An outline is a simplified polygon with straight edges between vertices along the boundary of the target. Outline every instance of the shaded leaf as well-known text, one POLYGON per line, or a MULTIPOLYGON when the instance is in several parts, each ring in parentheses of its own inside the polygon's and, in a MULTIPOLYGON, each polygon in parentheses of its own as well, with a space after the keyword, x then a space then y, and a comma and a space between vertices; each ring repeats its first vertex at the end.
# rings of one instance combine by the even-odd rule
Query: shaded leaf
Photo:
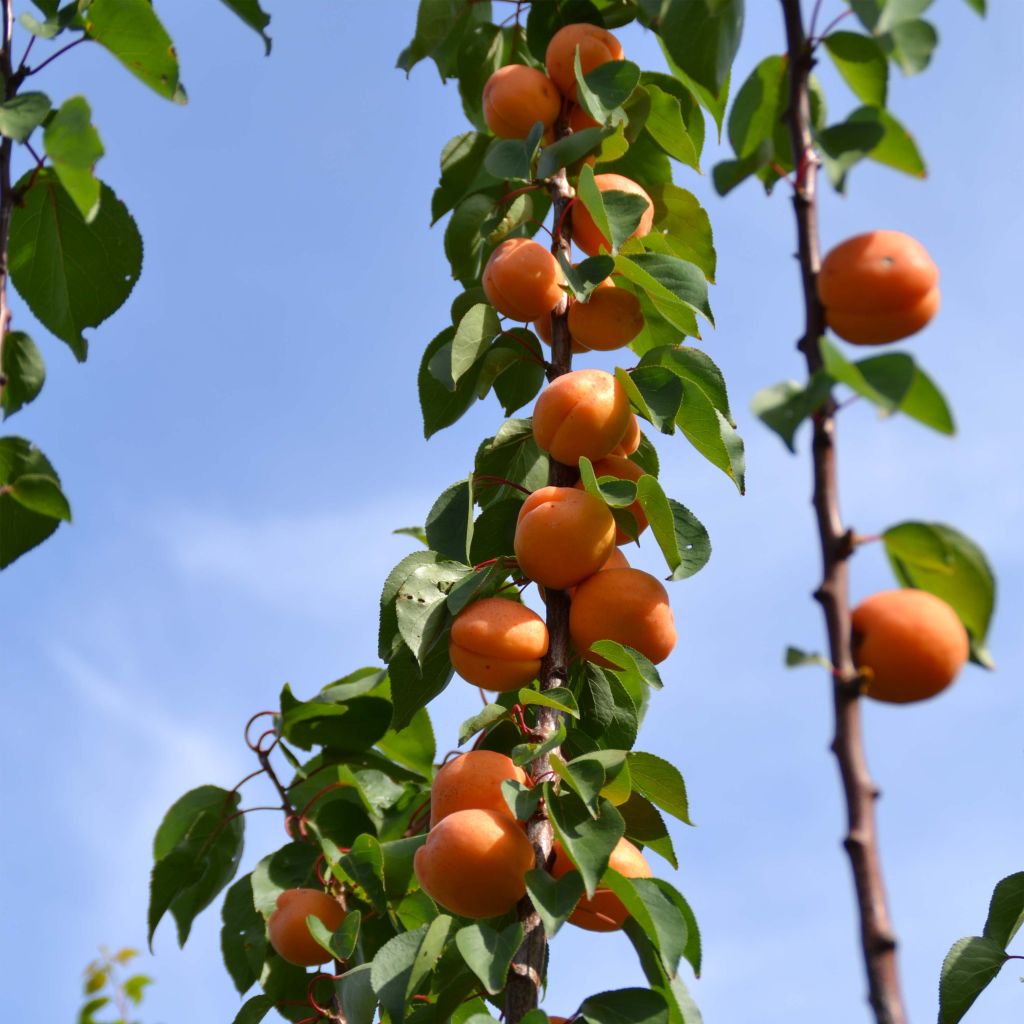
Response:
POLYGON ((0 405, 5 419, 35 399, 38 395, 45 380, 45 366, 39 350, 28 335, 19 331, 10 331, 4 336, 0 353, 0 372, 6 379, 0 394, 0 405))
POLYGON ((231 10, 246 24, 256 31, 264 41, 266 55, 271 54, 272 41, 266 30, 271 20, 270 16, 263 11, 258 0, 221 0, 231 10))
POLYGON ((60 181, 87 223, 92 222, 99 211, 101 185, 94 175, 95 164, 105 153, 98 133, 91 122, 91 109, 84 97, 78 96, 68 100, 57 110, 46 126, 43 137, 45 150, 60 181))
POLYGON ((981 993, 997 975, 1008 957, 999 943, 987 938, 969 937, 958 940, 946 956, 941 970, 939 996, 940 1003, 939 1024, 957 1024, 963 1017, 981 993))
POLYGON ((0 134, 19 142, 25 142, 36 128, 44 121, 51 109, 51 100, 43 92, 24 92, 10 98, 0 104, 0 134))
POLYGON ((541 919, 547 938, 552 938, 569 917, 584 892, 584 885, 581 875, 577 872, 571 872, 556 880, 548 872, 534 869, 526 873, 527 892, 541 919))
POLYGON ((500 931, 480 922, 462 928, 455 934, 455 944, 466 963, 491 995, 497 995, 504 989, 511 962, 522 941, 523 935, 522 926, 517 920, 500 931))

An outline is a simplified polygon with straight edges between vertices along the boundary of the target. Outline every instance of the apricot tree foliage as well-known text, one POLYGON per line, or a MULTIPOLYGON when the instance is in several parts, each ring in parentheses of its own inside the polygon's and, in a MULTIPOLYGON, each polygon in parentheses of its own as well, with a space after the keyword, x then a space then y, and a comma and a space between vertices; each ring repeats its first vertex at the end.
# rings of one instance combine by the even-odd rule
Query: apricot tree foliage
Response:
MULTIPOLYGON (((182 796, 155 836, 149 935, 169 912, 183 944, 197 915, 227 891, 222 904, 224 961, 243 1002, 236 1022, 253 1024, 275 1010, 292 1021, 486 1022, 545 1024, 544 982, 560 970, 556 937, 567 921, 624 927, 649 987, 602 990, 562 1012, 594 1024, 693 1024, 701 1019, 683 976, 701 972, 702 948, 694 910, 672 883, 653 876, 641 849, 676 867, 677 855, 664 815, 689 823, 687 789, 677 767, 636 744, 674 635, 665 589, 652 577, 642 599, 662 617, 658 645, 611 639, 632 599, 633 568, 601 567, 614 548, 648 529, 674 585, 706 567, 711 551, 707 530, 686 505, 662 491, 653 434, 676 435, 744 492, 744 453, 722 372, 697 343, 714 318, 709 298, 717 260, 710 219, 694 195, 674 180, 700 170, 707 118, 727 134, 736 156, 713 169, 721 193, 755 177, 770 192, 782 182, 794 195, 807 325, 801 344, 809 377, 759 394, 756 412, 792 448, 799 423, 811 419, 829 657, 789 652, 790 663, 825 662, 834 682, 837 735, 872 1005, 878 1021, 903 1021, 858 718, 866 669, 854 663, 846 565, 859 539, 839 521, 835 481, 835 390, 841 387, 947 433, 953 421, 939 390, 908 354, 851 361, 830 341, 818 292, 816 170, 821 163, 841 190, 858 160, 872 159, 919 176, 924 160, 885 102, 889 67, 922 70, 934 41, 922 4, 860 0, 842 8, 864 31, 818 26, 819 2, 806 29, 799 0, 782 0, 785 52, 763 60, 729 103, 731 67, 743 23, 743 0, 557 0, 508 6, 465 0, 421 0, 414 37, 397 62, 407 72, 428 58, 457 86, 470 128, 445 144, 431 210, 434 224, 447 216, 443 250, 461 290, 419 362, 419 398, 428 439, 485 399, 505 415, 410 535, 424 542, 393 569, 382 586, 377 665, 357 669, 305 700, 284 686, 277 707, 252 716, 245 733, 258 767, 232 789, 205 785, 182 796), (453 659, 463 677, 498 692, 464 722, 456 741, 505 758, 485 801, 438 813, 438 751, 427 707, 453 679, 453 659), (623 297, 629 357, 607 378, 574 377, 573 357, 589 358, 579 314, 606 302, 612 286, 623 297), (240 787, 256 777, 272 786, 290 840, 237 880, 245 822, 240 787), (544 633, 530 612, 510 617, 530 633, 527 647, 475 649, 466 613, 487 633, 486 601, 513 602, 531 581, 546 585, 544 633), (333 959, 334 969, 311 973, 282 956, 281 914, 308 888, 328 893, 345 912, 333 931, 316 914, 296 921, 305 963, 333 959), (861 104, 847 119, 830 124, 813 65, 826 52, 861 104), (606 32, 636 21, 658 35, 666 66, 641 70, 606 32), (591 387, 602 394, 600 451, 584 454, 564 426, 591 387), (560 515, 572 506, 588 527, 558 543, 527 540, 531 515, 560 515), (594 26, 602 55, 575 29, 571 66, 548 46, 568 26, 594 26), (573 615, 592 604, 585 629, 573 627, 573 615), (522 86, 521 101, 505 102, 509 82, 522 86), (561 572, 570 554, 588 568, 561 572), (539 291, 518 288, 527 276, 540 279, 539 291)), ((952 606, 982 663, 994 585, 983 555, 963 534, 939 524, 903 523, 883 535, 899 584, 931 591, 952 606)))

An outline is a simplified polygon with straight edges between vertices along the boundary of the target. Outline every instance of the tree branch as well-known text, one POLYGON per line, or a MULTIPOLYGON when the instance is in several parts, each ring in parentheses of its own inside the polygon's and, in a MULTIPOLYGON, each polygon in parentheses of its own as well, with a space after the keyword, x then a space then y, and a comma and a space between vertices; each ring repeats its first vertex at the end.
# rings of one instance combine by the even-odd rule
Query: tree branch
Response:
MULTIPOLYGON (((505 1024, 517 1024, 528 1011, 538 1006, 546 961, 546 939, 541 920, 527 895, 519 904, 518 912, 524 931, 524 939, 512 962, 506 991, 505 1024)), ((549 649, 541 667, 540 680, 542 691, 565 685, 568 678, 569 648, 569 597, 567 592, 546 588, 546 600, 549 649)), ((554 255, 570 256, 569 222, 565 214, 573 194, 563 167, 549 182, 554 227, 551 250, 554 255)), ((547 372, 549 381, 571 370, 571 340, 568 328, 568 296, 564 295, 551 315, 552 357, 547 372)), ((527 825, 527 834, 534 847, 537 867, 546 870, 550 858, 553 838, 551 825, 542 802, 527 825)), ((536 731, 545 742, 558 729, 560 714, 554 709, 538 706, 536 731)), ((548 483, 557 486, 571 486, 577 478, 577 469, 551 459, 548 483)), ((549 757, 544 755, 531 763, 531 774, 535 785, 551 772, 549 757)), ((559 138, 567 133, 561 120, 556 127, 559 138)))
MULTIPOLYGON (((870 776, 864 749, 858 675, 852 657, 848 575, 848 560, 854 548, 854 533, 843 526, 839 505, 836 454, 835 404, 831 401, 815 415, 812 449, 814 481, 813 501, 823 561, 823 580, 815 596, 822 608, 827 626, 831 661, 835 669, 833 684, 835 732, 832 749, 837 759, 846 803, 848 828, 844 843, 851 863, 859 912, 861 940, 869 988, 869 1000, 879 1024, 906 1024, 896 957, 896 941, 888 910, 877 839, 875 807, 878 791, 870 776)), ((808 79, 814 62, 812 45, 804 30, 800 0, 781 0, 785 21, 790 78, 789 106, 786 116, 797 172, 793 200, 798 232, 798 251, 805 305, 805 332, 798 345, 805 357, 809 375, 822 366, 820 340, 825 330, 825 313, 817 297, 816 280, 820 265, 817 195, 818 157, 812 141, 808 79)))
MULTIPOLYGON (((9 234, 14 204, 14 195, 11 178, 12 139, 4 137, 0 143, 0 396, 7 382, 2 370, 2 350, 4 340, 10 328, 11 314, 8 299, 9 234)), ((0 0, 0 70, 4 83, 4 99, 9 100, 16 94, 17 86, 13 69, 13 8, 11 0, 0 0)))

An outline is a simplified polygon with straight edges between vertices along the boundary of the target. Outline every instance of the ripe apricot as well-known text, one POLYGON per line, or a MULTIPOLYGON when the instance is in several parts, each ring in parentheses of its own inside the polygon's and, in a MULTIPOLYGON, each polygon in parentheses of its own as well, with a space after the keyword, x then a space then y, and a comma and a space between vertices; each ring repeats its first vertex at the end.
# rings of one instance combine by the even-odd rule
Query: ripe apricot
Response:
POLYGON ((677 642, 677 634, 666 590, 659 580, 642 570, 628 568, 607 570, 593 575, 578 587, 570 608, 570 633, 578 654, 596 664, 612 668, 610 661, 590 652, 591 645, 600 640, 612 640, 635 649, 656 664, 668 657, 677 642))
POLYGON ((485 809, 514 818, 501 792, 501 782, 508 780, 530 785, 531 779, 522 768, 517 767, 509 757, 496 751, 484 750, 471 750, 444 764, 435 776, 431 789, 431 806, 430 823, 432 827, 453 812, 468 809, 485 809))
POLYGON ((525 139, 537 121, 542 122, 546 130, 552 126, 560 113, 562 100, 558 90, 548 76, 533 68, 524 65, 512 64, 501 67, 490 76, 483 89, 483 113, 487 125, 497 137, 512 139, 525 139))
POLYGON ((569 372, 558 377, 542 391, 535 404, 532 421, 533 433, 538 446, 560 462, 575 467, 582 455, 592 460, 602 459, 621 441, 627 429, 631 411, 626 391, 616 378, 604 370, 584 369, 569 372))
POLYGON ((925 699, 941 692, 953 682, 969 656, 969 643, 967 633, 953 608, 939 597, 925 591, 910 588, 878 592, 862 601, 852 613, 854 663, 870 677, 866 687, 867 695, 885 702, 903 703, 925 699))
POLYGON ((643 438, 638 418, 634 413, 630 419, 626 432, 623 438, 609 454, 625 457, 630 455, 637 451, 643 438))
POLYGON ((562 297, 562 276, 554 256, 538 242, 524 238, 510 238, 500 243, 491 255, 483 272, 482 285, 488 299, 498 312, 516 321, 529 322, 551 313, 562 297))
POLYGON ((934 316, 940 305, 939 270, 926 250, 918 241, 900 231, 878 230, 850 238, 832 249, 823 260, 818 279, 818 295, 825 308, 828 326, 839 336, 855 344, 874 345, 897 341, 922 329, 934 316))
POLYGON ((567 590, 596 573, 610 556, 615 546, 615 522, 606 504, 600 499, 586 492, 569 487, 546 486, 532 493, 523 504, 519 512, 514 541, 514 549, 521 570, 530 579, 546 587, 567 590))
MULTIPOLYGON (((569 918, 569 922, 587 930, 605 932, 620 929, 630 914, 613 890, 599 887, 592 898, 582 897, 569 918)), ((641 851, 623 836, 612 851, 608 866, 628 878, 652 878, 652 871, 641 851)), ((554 845, 555 856, 551 871, 556 880, 576 868, 563 848, 557 841, 554 845)))
MULTIPOLYGON (((619 547, 615 547, 610 555, 597 571, 601 572, 610 569, 630 568, 628 560, 619 547)), ((542 599, 546 600, 546 593, 545 589, 542 585, 538 585, 538 591, 542 599)), ((571 597, 576 593, 577 587, 569 587, 568 592, 571 597)))
MULTIPOLYGON (((645 474, 644 470, 636 463, 623 456, 609 455, 593 464, 595 475, 599 478, 603 476, 612 476, 618 479, 636 481, 645 474)), ((640 504, 638 500, 629 506, 628 510, 633 516, 636 521, 638 535, 648 527, 648 521, 640 504)), ((623 530, 617 528, 616 543, 621 545, 631 542, 632 538, 623 530)), ((582 481, 575 486, 582 488, 582 481)))
POLYGON ((587 348, 600 351, 610 351, 627 345, 643 330, 645 322, 638 298, 624 289, 617 288, 610 278, 599 284, 586 302, 574 302, 569 308, 568 317, 570 334, 587 348))
POLYGON ((287 961, 298 966, 315 966, 323 964, 330 960, 331 956, 312 936, 305 920, 310 915, 317 917, 329 931, 333 932, 340 926, 346 915, 344 910, 337 900, 320 890, 304 888, 296 888, 280 893, 276 901, 276 908, 268 918, 268 932, 270 943, 278 954, 287 961))
POLYGON ((492 691, 503 692, 529 684, 537 676, 543 656, 547 653, 549 639, 546 624, 535 612, 516 602, 502 598, 493 597, 473 602, 455 617, 450 633, 449 655, 453 668, 466 681, 492 691))
MULTIPOLYGON (((581 201, 576 200, 571 209, 572 240, 583 252, 590 256, 598 255, 602 251, 611 252, 611 243, 598 229, 589 212, 581 201)), ((639 223, 629 237, 642 237, 650 233, 653 226, 654 206, 650 196, 640 185, 625 176, 613 173, 595 174, 594 181, 601 192, 617 191, 630 193, 640 196, 646 200, 648 205, 639 223)))
POLYGON ((575 101, 578 89, 575 74, 575 57, 578 46, 581 69, 584 76, 601 64, 624 59, 624 51, 618 40, 613 34, 598 26, 582 23, 565 25, 553 35, 546 50, 545 61, 549 76, 564 96, 575 101))
POLYGON ((579 105, 572 105, 567 119, 568 125, 573 132, 578 132, 589 128, 600 127, 600 122, 593 118, 579 105))
POLYGON ((452 812, 430 830, 425 844, 416 851, 413 868, 421 886, 434 901, 453 913, 476 919, 493 917, 510 911, 525 894, 525 873, 535 867, 535 853, 524 832, 511 817, 486 809, 466 809, 452 812))

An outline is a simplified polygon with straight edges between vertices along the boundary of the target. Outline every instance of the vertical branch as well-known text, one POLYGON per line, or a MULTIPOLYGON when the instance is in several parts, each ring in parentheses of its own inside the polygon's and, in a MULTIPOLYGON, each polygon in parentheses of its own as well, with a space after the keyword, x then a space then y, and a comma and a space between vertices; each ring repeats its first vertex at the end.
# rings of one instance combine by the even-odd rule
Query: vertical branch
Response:
MULTIPOLYGON (((537 1007, 546 963, 546 937, 538 914, 528 896, 519 903, 518 912, 524 931, 524 939, 512 962, 506 991, 505 1024, 517 1024, 528 1011, 537 1007)), ((541 665, 540 682, 542 690, 564 685, 568 677, 569 649, 569 597, 567 592, 546 588, 546 598, 549 651, 541 665)), ((572 198, 572 191, 563 167, 550 181, 549 188, 552 200, 553 232, 551 249, 556 258, 561 254, 568 259, 570 254, 569 221, 564 215, 572 198)), ((551 315, 552 355, 547 378, 551 380, 571 370, 571 340, 568 329, 567 296, 563 296, 551 315)), ((551 826, 542 803, 527 825, 527 834, 534 848, 538 868, 546 868, 550 857, 553 839, 551 826)), ((559 723, 559 713, 553 709, 538 706, 536 730, 542 743, 555 732, 559 723)), ((576 469, 551 459, 549 483, 556 486, 571 486, 577 478, 576 469)), ((544 754, 531 764, 531 774, 535 785, 551 773, 549 757, 544 754)), ((558 126, 559 137, 565 134, 561 121, 558 126)))
MULTIPOLYGON (((843 527, 839 504, 836 456, 835 404, 831 400, 814 416, 812 449, 814 485, 813 501, 823 561, 823 580, 815 595, 824 612, 834 673, 833 686, 835 733, 832 748, 838 762, 847 809, 847 834, 843 843, 851 862, 859 913, 861 940, 869 988, 869 1000, 879 1024, 906 1024, 896 956, 896 941, 888 910, 877 838, 875 808, 878 792, 869 773, 864 749, 858 675, 852 658, 848 576, 848 561, 853 549, 852 532, 843 527)), ((785 22, 789 67, 789 107, 786 115, 797 173, 793 200, 797 223, 798 251, 805 305, 805 330, 798 347, 804 354, 810 375, 822 367, 820 341, 825 329, 825 314, 817 295, 816 280, 820 265, 817 194, 818 159, 812 141, 808 79, 814 63, 812 45, 804 30, 800 0, 781 0, 785 22)))
MULTIPOLYGON (((8 302, 8 257, 10 226, 14 202, 11 178, 12 139, 5 137, 0 142, 0 357, 2 353, 4 339, 9 330, 11 314, 8 302)), ((16 92, 17 84, 13 67, 13 11, 12 0, 0 0, 0 74, 3 80, 4 100, 10 100, 16 92)), ((0 395, 6 384, 6 379, 0 367, 0 395)))

